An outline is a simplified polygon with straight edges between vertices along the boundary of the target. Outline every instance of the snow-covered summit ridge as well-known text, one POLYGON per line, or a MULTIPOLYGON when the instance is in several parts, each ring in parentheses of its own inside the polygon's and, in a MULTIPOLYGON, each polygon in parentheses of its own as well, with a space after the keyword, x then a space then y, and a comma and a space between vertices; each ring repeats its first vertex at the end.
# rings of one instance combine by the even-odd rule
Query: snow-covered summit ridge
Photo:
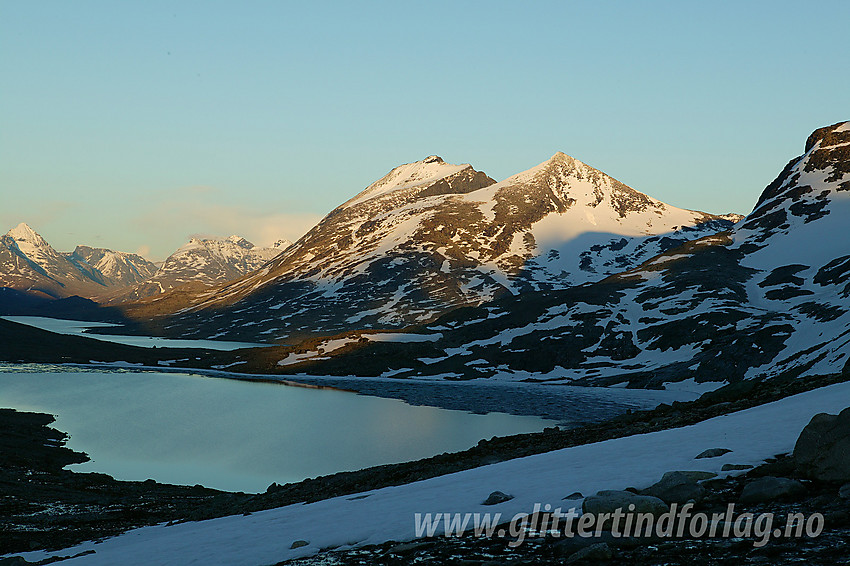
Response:
POLYGON ((330 213, 298 241, 263 268, 223 287, 201 292, 187 300, 185 295, 174 300, 190 329, 175 323, 180 332, 207 331, 206 308, 226 309, 234 305, 234 319, 220 313, 215 320, 227 325, 209 332, 252 332, 259 340, 270 335, 282 337, 288 332, 346 330, 351 328, 396 327, 425 322, 454 307, 480 304, 507 293, 559 289, 606 277, 676 245, 732 227, 732 221, 702 212, 680 209, 658 201, 559 151, 541 164, 498 183, 469 165, 452 165, 435 156, 400 166, 330 213))
POLYGON ((840 122, 814 131, 806 141, 804 154, 790 161, 776 179, 765 188, 754 209, 738 232, 736 242, 760 246, 774 237, 783 238, 792 233, 796 248, 782 247, 785 254, 798 252, 800 263, 810 264, 814 252, 821 255, 846 253, 842 238, 836 236, 843 231, 847 216, 850 212, 850 122, 840 122))
MULTIPOLYGON (((480 195, 488 195, 518 198, 523 196, 548 202, 552 212, 562 214, 571 208, 597 209, 613 220, 624 219, 634 213, 654 212, 657 217, 676 215, 680 225, 696 220, 715 218, 708 214, 680 209, 663 203, 560 151, 549 159, 532 168, 512 176, 486 189, 471 193, 469 197, 478 200, 480 195)), ((652 226, 654 218, 639 220, 642 228, 652 226)), ((588 218, 593 225, 595 219, 588 218)), ((652 233, 651 228, 645 233, 652 233)))
POLYGON ((240 236, 234 234, 234 235, 229 236, 226 240, 236 245, 247 249, 251 249, 255 247, 253 243, 240 236))
POLYGON ((28 224, 21 223, 0 237, 0 287, 8 287, 55 298, 77 295, 102 301, 117 302, 163 292, 179 284, 194 281, 208 285, 233 279, 261 266, 279 254, 291 244, 286 240, 278 240, 273 246, 260 248, 246 239, 236 235, 225 238, 200 236, 192 238, 159 266, 137 254, 81 245, 76 246, 72 252, 58 252, 28 224))
POLYGON ((12 246, 17 249, 19 253, 38 264, 42 264, 53 260, 60 255, 57 251, 53 249, 47 241, 27 224, 22 222, 15 227, 8 231, 6 235, 12 246))
POLYGON ((25 222, 22 222, 7 232, 7 235, 19 243, 26 243, 38 247, 43 247, 48 246, 47 242, 25 222))
MULTIPOLYGON (((2 276, 0 282, 14 281, 13 277, 23 277, 27 282, 45 278, 52 284, 57 284, 63 278, 70 275, 74 279, 87 279, 88 275, 80 273, 40 235, 27 224, 22 222, 10 230, 2 237, 4 264, 0 272, 2 276)), ((7 286, 19 287, 21 285, 12 283, 7 286)))
MULTIPOLYGON (((446 163, 440 156, 432 155, 422 160, 401 165, 392 169, 388 174, 370 185, 352 199, 343 204, 341 208, 352 207, 396 191, 431 185, 441 180, 449 181, 461 172, 472 173, 478 173, 468 164, 457 165, 446 163)), ((491 179, 487 178, 486 184, 496 183, 491 179)))
POLYGON ((197 251, 202 250, 225 262, 235 259, 240 260, 251 256, 251 261, 258 260, 263 262, 273 258, 281 251, 277 246, 268 248, 259 248, 245 238, 235 235, 226 238, 207 236, 203 237, 197 236, 193 237, 166 260, 166 265, 175 258, 197 251))
POLYGON ((103 248, 95 248, 79 245, 71 254, 64 254, 73 262, 79 265, 84 264, 92 267, 99 271, 105 277, 122 285, 128 285, 142 282, 154 274, 157 268, 153 263, 137 254, 115 251, 103 248))

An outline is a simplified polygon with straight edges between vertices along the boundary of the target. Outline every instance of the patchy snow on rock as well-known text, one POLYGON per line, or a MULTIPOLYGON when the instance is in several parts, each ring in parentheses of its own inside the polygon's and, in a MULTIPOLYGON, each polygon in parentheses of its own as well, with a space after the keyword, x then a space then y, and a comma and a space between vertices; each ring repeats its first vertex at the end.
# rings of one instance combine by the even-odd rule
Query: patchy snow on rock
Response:
POLYGON ((357 196, 343 205, 347 207, 354 206, 371 199, 385 195, 393 191, 429 184, 435 180, 450 176, 470 167, 469 164, 457 165, 445 163, 439 156, 433 155, 420 161, 399 166, 393 169, 385 176, 368 187, 357 196))
POLYGON ((258 335, 272 328, 281 336, 307 327, 316 332, 344 332, 356 324, 360 328, 398 328, 428 321, 453 308, 480 304, 503 295, 562 288, 600 279, 633 266, 674 246, 731 227, 730 221, 704 213, 679 209, 657 201, 560 152, 538 166, 498 183, 470 166, 448 164, 435 156, 399 167, 326 216, 321 222, 260 272, 250 274, 209 294, 199 293, 190 297, 191 304, 175 322, 183 333, 201 332, 199 326, 212 325, 233 334, 258 335), (229 310, 233 304, 256 313, 266 312, 272 305, 281 308, 275 320, 250 330, 234 325, 229 310), (212 322, 205 314, 213 310, 222 317, 212 322))

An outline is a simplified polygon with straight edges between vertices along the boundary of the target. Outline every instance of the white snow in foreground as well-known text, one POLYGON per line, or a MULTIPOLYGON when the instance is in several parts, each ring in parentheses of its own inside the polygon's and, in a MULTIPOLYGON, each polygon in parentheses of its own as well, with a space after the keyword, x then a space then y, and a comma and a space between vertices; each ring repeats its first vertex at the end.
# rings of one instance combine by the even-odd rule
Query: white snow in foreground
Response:
POLYGON ((414 539, 414 514, 432 512, 501 512, 503 517, 531 511, 535 502, 567 508, 562 498, 575 490, 587 495, 602 489, 646 488, 670 470, 701 470, 719 472, 723 463, 757 464, 774 455, 792 451, 798 435, 814 414, 824 412, 836 413, 850 404, 850 383, 840 383, 686 427, 589 444, 490 465, 406 485, 375 490, 360 500, 351 495, 304 505, 298 504, 242 516, 234 516, 199 522, 141 528, 97 544, 87 543, 56 553, 30 553, 24 557, 33 561, 51 555, 71 555, 93 549, 96 553, 69 560, 68 564, 105 565, 203 564, 208 565, 262 565, 314 554, 323 548, 381 543, 389 540, 404 541, 414 539), (512 494, 516 499, 487 508, 480 504, 495 489, 512 494), (731 453, 712 459, 694 459, 702 450, 718 447, 732 449, 731 453), (294 540, 310 541, 307 546, 292 550, 290 546, 294 540))

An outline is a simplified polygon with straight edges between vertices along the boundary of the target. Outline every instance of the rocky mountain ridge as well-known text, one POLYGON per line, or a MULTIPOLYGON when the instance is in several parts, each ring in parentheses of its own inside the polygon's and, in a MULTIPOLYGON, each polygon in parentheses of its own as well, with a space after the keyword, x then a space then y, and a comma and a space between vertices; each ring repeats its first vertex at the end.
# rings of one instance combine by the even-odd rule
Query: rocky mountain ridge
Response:
POLYGON ((389 334, 379 338, 362 333, 340 336, 279 360, 279 371, 452 379, 491 378, 634 387, 659 387, 666 383, 692 380, 696 382, 756 380, 837 373, 850 367, 850 247, 841 235, 850 215, 850 121, 816 130, 805 144, 805 153, 794 159, 764 191, 751 214, 728 230, 687 242, 604 279, 567 288, 506 296, 478 307, 458 310, 420 328, 417 340, 389 334))
POLYGON ((156 309, 140 309, 133 314, 141 318, 164 314, 164 331, 199 337, 218 336, 256 340, 287 339, 301 334, 337 332, 353 328, 397 328, 427 322, 454 308, 480 304, 504 295, 566 288, 606 277, 687 241, 730 228, 738 218, 679 209, 645 195, 560 151, 542 164, 498 183, 468 164, 452 165, 435 156, 400 166, 334 210, 289 249, 260 270, 218 288, 157 299, 156 309))

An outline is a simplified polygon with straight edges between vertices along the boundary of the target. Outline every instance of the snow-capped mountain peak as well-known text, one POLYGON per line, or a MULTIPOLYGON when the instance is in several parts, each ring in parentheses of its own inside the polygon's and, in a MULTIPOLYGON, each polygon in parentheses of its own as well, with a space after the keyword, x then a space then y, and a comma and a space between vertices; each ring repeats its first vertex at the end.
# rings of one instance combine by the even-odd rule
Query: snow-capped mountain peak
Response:
POLYGON ((154 274, 157 269, 155 264, 137 254, 122 252, 101 248, 94 248, 87 246, 77 246, 73 252, 65 255, 73 262, 82 267, 87 266, 91 266, 101 273, 110 283, 120 286, 126 286, 142 282, 154 274))
POLYGON ((790 161, 776 179, 765 188, 752 213, 748 215, 738 235, 738 241, 753 245, 761 245, 769 240, 790 237, 788 246, 770 246, 802 264, 808 264, 813 260, 812 253, 824 257, 842 255, 846 251, 843 239, 834 235, 844 231, 844 223, 850 211, 850 122, 839 123, 815 130, 807 140, 804 154, 790 161))
POLYGON ((29 262, 44 275, 62 277, 69 271, 63 256, 51 247, 49 243, 26 223, 21 223, 14 228, 8 231, 5 237, 6 245, 16 252, 20 257, 29 262))
MULTIPOLYGON (((208 333, 249 332, 256 338, 302 331, 328 332, 358 327, 396 327, 430 320, 446 310, 490 300, 500 295, 567 287, 610 275, 670 247, 732 226, 731 222, 703 213, 675 208, 647 196, 560 151, 544 162, 499 183, 468 165, 452 165, 435 156, 397 167, 325 217, 321 222, 267 266, 223 287, 178 299, 189 325, 206 325, 204 310, 239 303, 239 315, 231 320, 225 312, 216 319, 227 326, 208 333)), ((172 324, 184 333, 195 329, 172 324)))
POLYGON ((668 210, 668 205, 633 189, 600 171, 560 151, 549 159, 530 169, 512 176, 488 189, 496 194, 510 195, 515 198, 519 196, 518 190, 526 191, 526 196, 546 201, 552 210, 561 213, 572 207, 598 209, 606 208, 615 212, 617 217, 624 218, 630 213, 640 213, 652 208, 660 214, 668 210))
MULTIPOLYGON (((457 177, 464 177, 472 173, 478 173, 468 164, 455 165, 447 163, 439 156, 433 155, 421 160, 396 167, 383 177, 370 185, 355 197, 344 204, 341 208, 353 207, 368 201, 402 190, 430 186, 442 180, 446 181, 451 189, 457 189, 452 182, 457 177), (467 175, 458 175, 465 172, 467 175)), ((496 183, 484 175, 479 184, 483 185, 496 183)))
POLYGON ((500 182, 506 185, 522 181, 526 181, 541 175, 545 175, 551 168, 559 166, 565 166, 569 167, 573 166, 577 163, 583 165, 584 164, 559 150, 548 159, 531 168, 513 175, 500 182))
POLYGON ((8 231, 7 235, 13 239, 23 251, 23 247, 37 248, 48 247, 49 245, 44 239, 27 224, 23 222, 8 231))

